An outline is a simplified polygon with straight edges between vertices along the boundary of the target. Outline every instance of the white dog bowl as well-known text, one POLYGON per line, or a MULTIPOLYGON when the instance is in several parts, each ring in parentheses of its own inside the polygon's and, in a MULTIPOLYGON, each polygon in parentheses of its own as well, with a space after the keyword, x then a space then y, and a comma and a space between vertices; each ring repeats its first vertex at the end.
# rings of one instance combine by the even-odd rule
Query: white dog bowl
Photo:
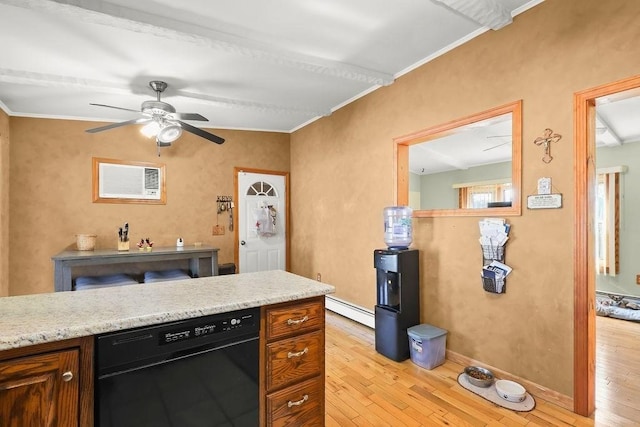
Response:
POLYGON ((518 403, 524 401, 526 397, 526 391, 524 387, 517 383, 512 381, 506 380, 497 380, 495 383, 496 390, 499 396, 504 399, 508 401, 518 403))

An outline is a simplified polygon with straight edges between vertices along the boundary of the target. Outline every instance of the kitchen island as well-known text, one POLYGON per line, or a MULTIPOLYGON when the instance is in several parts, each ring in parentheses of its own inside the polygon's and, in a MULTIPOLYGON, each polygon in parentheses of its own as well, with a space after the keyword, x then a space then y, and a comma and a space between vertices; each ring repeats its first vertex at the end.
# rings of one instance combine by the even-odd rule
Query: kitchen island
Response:
MULTIPOLYGON (((262 272, 220 276, 72 292, 65 292, 0 298, 0 386, 15 379, 9 377, 17 372, 16 366, 30 358, 39 358, 36 362, 23 366, 52 366, 51 371, 59 373, 60 383, 54 374, 52 388, 60 393, 59 399, 50 401, 53 408, 30 408, 28 412, 39 413, 44 417, 58 413, 58 425, 73 425, 73 421, 62 421, 73 415, 76 425, 93 426, 93 336, 103 333, 228 312, 253 307, 261 307, 260 341, 260 425, 276 425, 283 421, 294 422, 297 409, 304 416, 309 416, 298 403, 301 397, 285 396, 288 391, 296 392, 303 390, 305 404, 309 396, 316 399, 314 417, 324 417, 324 296, 335 291, 331 286, 283 271, 262 272), (283 344, 292 346, 289 350, 283 350, 283 344), (300 355, 292 359, 288 354, 300 355), (312 392, 304 391, 307 385, 312 392)), ((19 380, 22 385, 28 373, 23 372, 19 380)), ((30 394, 25 391, 19 398, 30 394)))

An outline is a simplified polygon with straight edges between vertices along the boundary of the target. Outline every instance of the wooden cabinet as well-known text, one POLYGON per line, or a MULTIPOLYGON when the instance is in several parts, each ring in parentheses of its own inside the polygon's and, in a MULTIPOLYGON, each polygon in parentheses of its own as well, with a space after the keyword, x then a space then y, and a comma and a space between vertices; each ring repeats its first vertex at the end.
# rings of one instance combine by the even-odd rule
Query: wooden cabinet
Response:
POLYGON ((324 296, 299 301, 263 307, 261 335, 261 425, 272 426, 323 426, 325 408, 324 383, 325 371, 324 362, 325 338, 324 323, 325 319, 324 296))
POLYGON ((2 426, 35 426, 52 427, 93 426, 93 403, 92 357, 93 339, 89 337, 27 347, 0 352, 0 418, 2 426))

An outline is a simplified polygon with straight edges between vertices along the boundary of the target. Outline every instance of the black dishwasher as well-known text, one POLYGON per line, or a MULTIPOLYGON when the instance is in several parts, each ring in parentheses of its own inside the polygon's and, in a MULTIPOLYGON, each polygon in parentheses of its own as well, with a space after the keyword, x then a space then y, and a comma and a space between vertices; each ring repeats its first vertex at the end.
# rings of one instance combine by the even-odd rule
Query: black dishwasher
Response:
POLYGON ((258 426, 259 386, 259 341, 260 313, 259 308, 248 309, 104 334, 96 336, 95 357, 96 382, 95 393, 95 425, 99 427, 143 427, 258 426))

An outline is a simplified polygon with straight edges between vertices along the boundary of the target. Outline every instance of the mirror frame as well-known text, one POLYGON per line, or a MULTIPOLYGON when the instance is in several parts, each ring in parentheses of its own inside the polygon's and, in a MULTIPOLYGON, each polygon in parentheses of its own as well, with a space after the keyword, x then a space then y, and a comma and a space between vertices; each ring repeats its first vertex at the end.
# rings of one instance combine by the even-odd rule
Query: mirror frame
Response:
POLYGON ((514 102, 459 119, 394 138, 395 148, 395 155, 394 159, 396 175, 396 205, 401 206, 407 206, 409 199, 409 146, 426 142, 451 134, 454 129, 487 119, 509 113, 512 113, 512 183, 513 199, 511 207, 504 207, 473 209, 447 209, 413 210, 413 217, 446 217, 469 216, 521 216, 522 194, 521 182, 522 170, 522 99, 514 102))

